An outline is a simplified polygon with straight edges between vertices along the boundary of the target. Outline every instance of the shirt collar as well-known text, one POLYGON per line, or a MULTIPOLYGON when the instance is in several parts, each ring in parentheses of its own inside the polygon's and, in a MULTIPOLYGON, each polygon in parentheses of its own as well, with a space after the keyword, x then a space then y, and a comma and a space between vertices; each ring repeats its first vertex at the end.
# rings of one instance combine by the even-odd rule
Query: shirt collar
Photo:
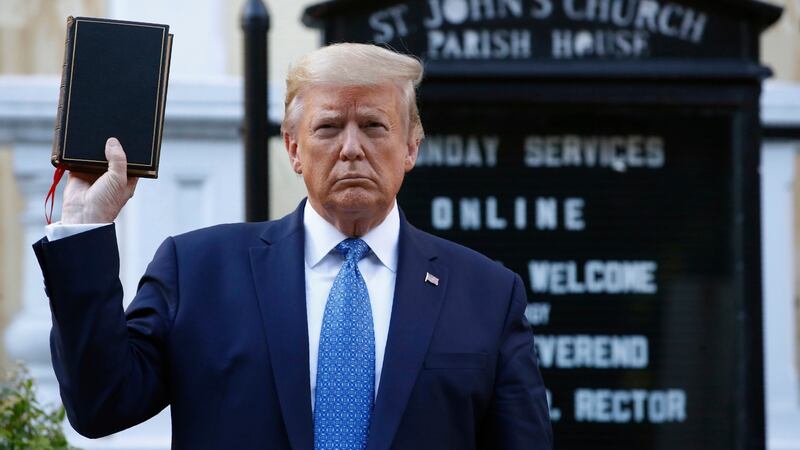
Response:
MULTIPOLYGON (((348 237, 321 216, 307 200, 303 218, 305 233, 305 256, 306 264, 312 268, 321 262, 335 247, 339 243, 348 237)), ((384 266, 396 273, 400 222, 396 200, 391 210, 384 220, 365 235, 361 237, 384 266)))

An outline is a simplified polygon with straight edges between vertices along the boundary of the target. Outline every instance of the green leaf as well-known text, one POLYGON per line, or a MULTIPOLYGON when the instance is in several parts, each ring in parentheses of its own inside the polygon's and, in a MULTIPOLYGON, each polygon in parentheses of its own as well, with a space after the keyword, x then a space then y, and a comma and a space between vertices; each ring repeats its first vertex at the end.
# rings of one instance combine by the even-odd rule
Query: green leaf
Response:
POLYGON ((34 381, 25 367, 20 364, 0 378, 0 450, 33 449, 71 449, 64 435, 61 425, 65 418, 65 411, 63 406, 50 408, 39 404, 36 399, 34 381))

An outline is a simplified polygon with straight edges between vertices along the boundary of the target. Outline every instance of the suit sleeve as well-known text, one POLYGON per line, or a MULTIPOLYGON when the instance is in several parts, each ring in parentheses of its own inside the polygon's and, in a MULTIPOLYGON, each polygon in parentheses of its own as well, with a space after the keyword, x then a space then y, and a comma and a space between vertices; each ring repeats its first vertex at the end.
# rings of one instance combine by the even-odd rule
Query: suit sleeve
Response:
POLYGON ((499 357, 493 397, 481 447, 489 449, 519 449, 552 450, 553 440, 545 389, 535 356, 532 330, 524 314, 527 303, 524 285, 519 276, 515 274, 510 304, 505 323, 499 357))
POLYGON ((119 256, 113 224, 51 242, 44 238, 33 246, 45 279, 45 289, 49 297, 53 323, 50 339, 52 360, 69 421, 80 434, 92 438, 108 435, 140 423, 155 415, 169 403, 167 354, 169 350, 167 340, 177 307, 178 285, 175 248, 171 237, 161 245, 140 282, 138 291, 126 315, 122 308, 123 292, 119 277, 119 256))

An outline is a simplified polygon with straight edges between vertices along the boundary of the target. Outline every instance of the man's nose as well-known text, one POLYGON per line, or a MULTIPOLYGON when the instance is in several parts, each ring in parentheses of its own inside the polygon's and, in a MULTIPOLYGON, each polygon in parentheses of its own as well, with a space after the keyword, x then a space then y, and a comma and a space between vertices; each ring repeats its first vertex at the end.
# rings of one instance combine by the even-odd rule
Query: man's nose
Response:
POLYGON ((343 160, 356 160, 364 158, 364 152, 361 140, 361 133, 359 127, 355 124, 348 124, 345 128, 343 134, 343 141, 340 153, 340 158, 343 160))

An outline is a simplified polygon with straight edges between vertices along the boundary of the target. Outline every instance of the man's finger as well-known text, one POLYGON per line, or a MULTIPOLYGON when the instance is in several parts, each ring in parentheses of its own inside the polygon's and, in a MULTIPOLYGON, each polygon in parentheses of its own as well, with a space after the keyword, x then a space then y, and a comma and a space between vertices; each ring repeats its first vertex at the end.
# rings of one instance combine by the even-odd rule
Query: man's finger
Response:
POLYGON ((88 184, 94 183, 102 174, 88 173, 67 171, 67 182, 69 185, 69 180, 74 178, 83 181, 88 184))
POLYGON ((116 138, 112 137, 107 140, 105 147, 105 156, 109 163, 109 171, 126 176, 127 174, 127 161, 126 156, 119 141, 116 138))

